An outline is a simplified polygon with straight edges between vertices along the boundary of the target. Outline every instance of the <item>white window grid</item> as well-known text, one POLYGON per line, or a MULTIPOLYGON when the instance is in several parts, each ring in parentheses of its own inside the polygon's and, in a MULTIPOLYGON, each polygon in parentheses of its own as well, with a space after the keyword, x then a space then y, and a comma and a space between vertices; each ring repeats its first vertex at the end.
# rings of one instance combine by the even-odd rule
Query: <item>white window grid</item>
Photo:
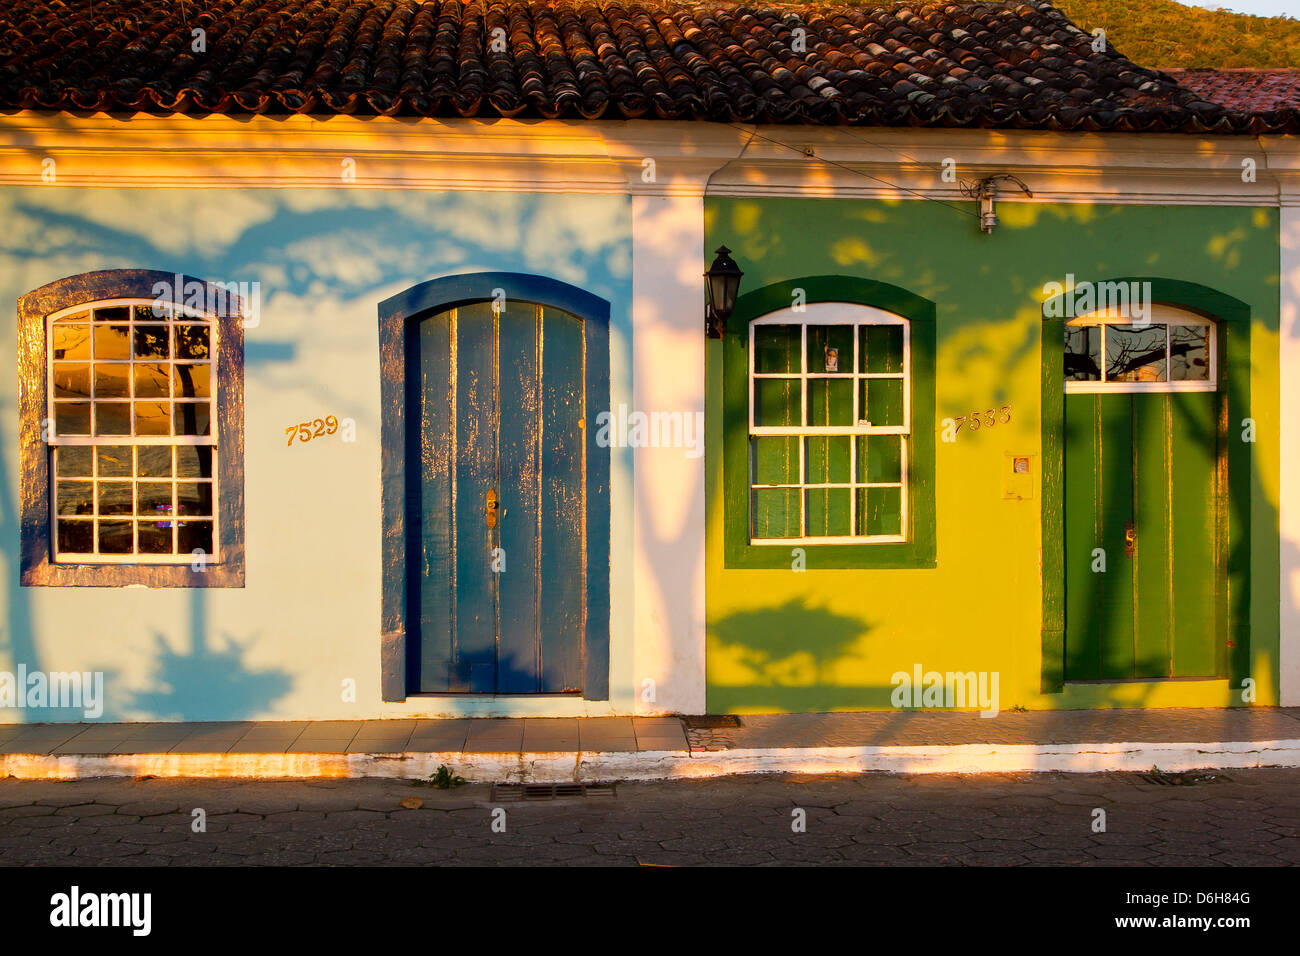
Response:
POLYGON ((220 560, 217 406, 220 385, 218 373, 219 325, 209 314, 181 303, 162 303, 149 298, 116 298, 78 304, 48 315, 46 321, 47 440, 52 450, 49 472, 49 531, 53 561, 82 564, 191 564, 195 557, 188 551, 178 553, 180 525, 187 520, 211 522, 211 549, 204 559, 208 564, 220 560), (95 431, 96 414, 95 375, 96 363, 128 367, 128 398, 114 397, 113 401, 129 401, 130 435, 60 435, 57 430, 56 404, 65 403, 91 404, 91 432, 95 431), (169 396, 150 396, 141 399, 168 403, 170 431, 175 431, 176 406, 187 403, 208 406, 208 435, 135 435, 135 364, 166 365, 168 370, 169 396), (130 484, 132 513, 123 515, 99 515, 99 454, 93 451, 91 476, 59 478, 57 458, 60 446, 127 447, 132 449, 131 476, 108 476, 112 481, 130 484), (54 331, 57 324, 73 319, 90 327, 89 358, 69 362, 89 365, 89 397, 55 397, 54 331), (128 341, 133 349, 135 325, 168 327, 169 358, 96 358, 94 325, 128 326, 128 341), (137 513, 138 484, 170 481, 172 494, 170 522, 173 553, 139 553, 139 523, 155 521, 157 516, 137 513), (208 359, 176 361, 173 325, 200 325, 208 327, 208 359), (58 515, 57 489, 60 481, 91 483, 92 512, 87 515, 58 515), (175 365, 208 365, 209 396, 204 400, 176 396, 175 365), (100 553, 98 524, 101 520, 130 522, 132 529, 132 554, 100 553), (177 447, 200 446, 211 447, 211 479, 185 478, 178 476, 177 447), (172 448, 172 476, 166 479, 139 475, 138 447, 167 446, 172 448), (61 517, 91 524, 92 551, 63 552, 59 547, 58 524, 61 517), (179 515, 179 484, 210 482, 211 515, 179 515), (126 321, 96 322, 98 310, 128 306, 126 321), (148 316, 137 323, 135 306, 150 309, 148 316))
POLYGON ((908 477, 911 397, 910 354, 910 323, 904 318, 873 307, 836 303, 818 303, 805 306, 800 312, 790 308, 750 322, 748 356, 749 439, 747 453, 749 457, 750 544, 764 546, 784 546, 804 544, 893 543, 908 541, 908 477), (761 490, 796 490, 799 494, 800 531, 798 537, 756 537, 753 532, 754 492, 761 490), (852 372, 809 372, 808 365, 807 327, 826 325, 853 325, 852 372), (756 327, 766 325, 800 326, 800 372, 760 373, 755 368, 756 327), (801 426, 760 426, 755 423, 755 382, 767 379, 799 381, 801 426), (799 457, 797 484, 756 484, 753 437, 797 437, 799 457), (834 379, 852 382, 852 424, 848 426, 807 426, 809 379, 834 379), (857 436, 900 435, 900 480, 896 482, 857 482, 857 436), (826 436, 850 436, 849 482, 807 483, 806 438, 826 436), (860 366, 861 327, 892 324, 902 327, 903 349, 901 372, 862 372, 860 366), (849 535, 808 535, 806 492, 820 489, 848 489, 850 502, 849 535), (872 488, 898 488, 900 493, 900 530, 898 534, 878 535, 858 534, 858 491, 872 488), (903 422, 898 425, 874 425, 860 417, 861 382, 872 379, 901 379, 903 388, 903 422))
POLYGON ((1165 367, 1166 381, 1116 381, 1107 379, 1107 329, 1112 326, 1127 326, 1143 328, 1143 324, 1135 323, 1131 317, 1111 310, 1095 312, 1069 320, 1066 328, 1090 327, 1100 329, 1100 380, 1065 380, 1066 393, 1211 392, 1217 390, 1217 329, 1213 321, 1193 313, 1158 307, 1145 327, 1165 327, 1165 367), (1189 326, 1207 328, 1208 378, 1200 380, 1167 380, 1173 366, 1172 348, 1172 328, 1189 326))

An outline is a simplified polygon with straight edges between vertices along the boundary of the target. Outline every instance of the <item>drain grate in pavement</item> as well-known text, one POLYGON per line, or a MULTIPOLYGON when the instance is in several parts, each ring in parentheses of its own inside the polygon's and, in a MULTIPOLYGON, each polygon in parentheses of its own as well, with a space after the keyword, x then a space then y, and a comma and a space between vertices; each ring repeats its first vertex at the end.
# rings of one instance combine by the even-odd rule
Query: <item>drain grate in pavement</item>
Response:
POLYGON ((525 802, 546 801, 564 798, 606 797, 615 797, 615 784, 608 783, 518 784, 498 784, 492 785, 491 800, 498 802, 525 802))
POLYGON ((1166 772, 1158 770, 1138 775, 1144 782, 1162 786, 1189 786, 1232 781, 1226 774, 1204 771, 1166 772))
POLYGON ((703 730, 741 727, 740 717, 733 715, 695 715, 682 717, 688 730, 703 730))

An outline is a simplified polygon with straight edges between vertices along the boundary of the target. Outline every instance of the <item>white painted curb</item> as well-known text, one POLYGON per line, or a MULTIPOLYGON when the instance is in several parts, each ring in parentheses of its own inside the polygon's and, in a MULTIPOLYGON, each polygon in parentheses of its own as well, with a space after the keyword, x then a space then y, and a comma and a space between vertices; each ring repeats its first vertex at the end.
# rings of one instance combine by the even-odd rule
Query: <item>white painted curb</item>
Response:
POLYGON ((1158 766, 1162 771, 1300 766, 1300 739, 1263 741, 1170 743, 1092 743, 1061 745, 964 744, 960 745, 737 749, 692 753, 685 751, 467 754, 462 752, 376 754, 244 754, 0 755, 0 776, 21 779, 74 779, 100 777, 160 777, 287 779, 292 778, 360 778, 365 777, 427 779, 443 764, 471 783, 510 782, 560 783, 703 778, 748 773, 977 773, 1146 771, 1158 766))

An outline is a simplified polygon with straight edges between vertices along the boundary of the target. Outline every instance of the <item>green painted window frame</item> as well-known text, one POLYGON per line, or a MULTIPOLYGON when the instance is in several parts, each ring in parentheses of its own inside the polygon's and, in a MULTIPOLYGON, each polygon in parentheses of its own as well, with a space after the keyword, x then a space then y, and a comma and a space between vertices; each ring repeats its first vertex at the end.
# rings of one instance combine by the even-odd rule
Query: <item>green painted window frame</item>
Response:
MULTIPOLYGON (((1137 276, 1103 280, 1120 283, 1150 283, 1152 302, 1199 313, 1216 322, 1220 434, 1219 449, 1221 487, 1215 521, 1218 528, 1218 556, 1225 586, 1216 597, 1217 634, 1216 671, 1237 686, 1250 674, 1251 539, 1250 520, 1251 445, 1238 439, 1242 420, 1250 416, 1251 362, 1251 314, 1249 304, 1197 283, 1159 277, 1137 276)), ((1041 541, 1043 587, 1041 637, 1041 691, 1054 695, 1064 691, 1065 611, 1064 500, 1064 317, 1047 317, 1049 312, 1063 313, 1065 309, 1051 305, 1069 293, 1044 301, 1041 346, 1041 448, 1042 452, 1041 541)))
POLYGON ((935 409, 936 307, 933 302, 890 284, 854 276, 820 274, 777 282, 739 297, 723 338, 723 426, 724 566, 728 568, 790 570, 793 547, 805 550, 808 569, 936 568, 935 479, 935 409), (792 544, 789 549, 775 544, 750 544, 748 339, 751 321, 790 308, 795 300, 810 304, 831 302, 874 307, 907 319, 910 327, 911 421, 908 481, 908 540, 903 542, 869 542, 846 544, 792 544))

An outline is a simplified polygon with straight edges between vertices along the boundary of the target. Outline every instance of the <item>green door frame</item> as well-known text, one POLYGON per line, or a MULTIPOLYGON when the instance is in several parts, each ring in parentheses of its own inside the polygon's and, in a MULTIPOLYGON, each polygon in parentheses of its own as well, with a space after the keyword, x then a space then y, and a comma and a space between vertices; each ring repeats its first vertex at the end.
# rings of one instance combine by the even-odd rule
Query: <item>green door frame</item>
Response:
MULTIPOLYGON (((1238 685, 1249 675, 1250 612, 1250 487, 1251 461, 1249 444, 1239 438, 1240 422, 1249 416, 1250 396, 1251 316, 1248 304, 1197 283, 1167 278, 1135 276, 1103 280, 1122 283, 1150 283, 1153 302, 1196 312, 1216 321, 1218 373, 1218 480, 1215 522, 1220 584, 1216 598, 1217 634, 1216 671, 1238 685)), ((1047 317, 1048 312, 1064 314, 1065 310, 1050 305, 1071 295, 1069 290, 1044 303, 1041 345, 1041 442, 1042 450, 1041 543, 1043 585, 1041 641, 1041 692, 1058 694, 1064 690, 1065 601, 1064 509, 1064 383, 1063 366, 1065 317, 1047 317)))

